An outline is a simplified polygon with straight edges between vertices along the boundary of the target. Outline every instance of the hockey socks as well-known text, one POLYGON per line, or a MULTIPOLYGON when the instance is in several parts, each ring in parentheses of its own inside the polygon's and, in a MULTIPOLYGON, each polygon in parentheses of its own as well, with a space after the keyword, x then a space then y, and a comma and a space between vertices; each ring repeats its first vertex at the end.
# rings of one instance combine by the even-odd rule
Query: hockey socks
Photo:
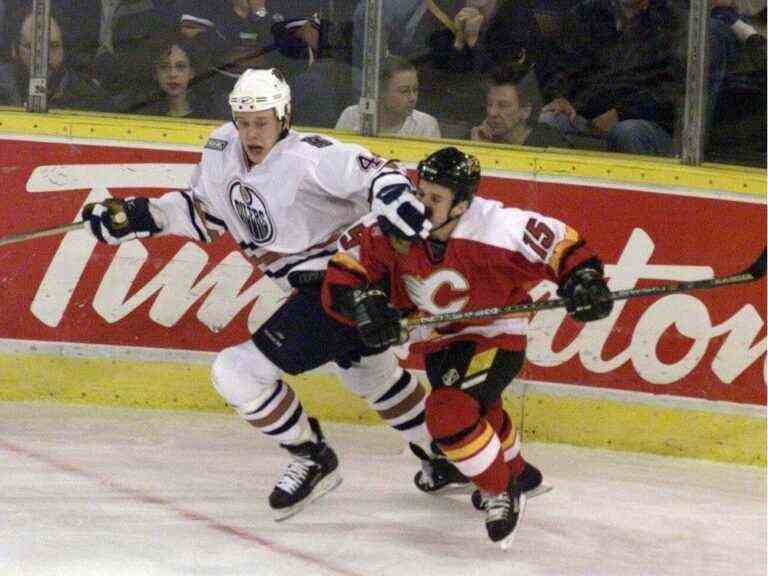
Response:
POLYGON ((504 461, 501 441, 488 420, 480 415, 480 407, 476 400, 462 391, 452 388, 439 388, 430 395, 426 403, 426 419, 428 430, 445 455, 464 476, 471 479, 479 488, 494 493, 502 493, 506 488, 510 479, 510 472, 504 461))

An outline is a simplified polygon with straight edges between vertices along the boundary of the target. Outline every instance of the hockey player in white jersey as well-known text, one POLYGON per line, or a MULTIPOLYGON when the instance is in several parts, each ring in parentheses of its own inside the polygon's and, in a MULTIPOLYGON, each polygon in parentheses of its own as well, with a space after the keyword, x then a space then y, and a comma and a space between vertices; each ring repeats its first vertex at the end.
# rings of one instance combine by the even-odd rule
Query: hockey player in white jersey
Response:
POLYGON ((426 236, 431 226, 409 180, 399 168, 359 146, 346 144, 325 136, 291 130, 291 90, 277 70, 247 70, 238 81, 229 97, 234 120, 212 132, 187 190, 169 192, 158 198, 111 199, 84 207, 83 216, 96 239, 111 244, 152 236, 176 235, 207 243, 228 232, 261 271, 292 296, 245 342, 219 352, 212 366, 212 380, 217 391, 248 423, 279 442, 294 457, 268 499, 277 519, 287 518, 340 483, 337 456, 325 440, 316 419, 308 417, 292 388, 280 378, 283 373, 298 374, 332 361, 342 368, 339 376, 346 387, 367 400, 389 425, 400 431, 424 462, 414 481, 424 492, 467 481, 446 459, 430 451, 430 442, 424 421, 424 387, 403 368, 383 341, 380 347, 364 345, 357 328, 341 324, 324 313, 320 301, 320 290, 327 261, 335 251, 339 232, 371 210, 408 236, 426 236))

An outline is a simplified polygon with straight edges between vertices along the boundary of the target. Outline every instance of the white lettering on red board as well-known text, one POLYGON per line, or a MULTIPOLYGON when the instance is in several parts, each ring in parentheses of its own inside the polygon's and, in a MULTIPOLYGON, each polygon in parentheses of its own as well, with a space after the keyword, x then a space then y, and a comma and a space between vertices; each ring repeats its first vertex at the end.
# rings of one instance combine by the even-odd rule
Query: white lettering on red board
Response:
MULTIPOLYGON (((713 325, 706 305, 693 294, 675 294, 657 298, 644 311, 635 325, 628 347, 609 358, 603 358, 604 346, 627 302, 618 300, 611 315, 606 319, 584 325, 576 337, 563 349, 554 351, 554 338, 566 315, 563 309, 538 313, 529 325, 528 362, 541 367, 559 366, 576 356, 586 369, 594 373, 608 373, 630 362, 641 379, 653 384, 670 384, 686 377, 703 361, 712 338, 725 336, 711 363, 712 372, 724 383, 731 383, 766 352, 766 339, 755 342, 765 323, 754 305, 746 304, 722 324, 713 325), (657 346, 663 334, 672 326, 692 343, 684 356, 672 364, 665 363, 657 356, 657 346)), ((265 276, 244 291, 244 287, 253 272, 253 267, 240 252, 232 252, 202 278, 201 273, 208 263, 208 254, 193 242, 188 243, 151 279, 141 287, 133 286, 139 271, 148 259, 148 252, 141 242, 131 242, 119 246, 97 289, 93 302, 94 310, 107 322, 116 323, 153 297, 149 313, 150 320, 164 327, 173 327, 201 298, 206 297, 197 312, 197 319, 215 333, 224 329, 240 311, 252 304, 247 326, 252 332, 269 315, 283 295, 265 276)), ((72 295, 86 269, 96 243, 85 231, 75 231, 64 237, 46 272, 31 305, 32 314, 46 325, 54 327, 61 322, 72 295)), ((648 264, 655 249, 654 241, 644 230, 634 229, 616 264, 605 266, 611 290, 623 290, 635 287, 640 280, 687 281, 712 277, 710 267, 648 264)), ((534 300, 554 293, 554 285, 543 281, 530 292, 534 300)), ((101 201, 110 195, 104 187, 94 187, 85 202, 101 201)), ((45 191, 71 189, 65 178, 61 188, 51 181, 45 191)))
MULTIPOLYGON (((746 304, 734 315, 720 325, 713 326, 707 307, 696 297, 690 294, 674 294, 659 298, 646 308, 634 329, 630 343, 624 351, 604 360, 602 351, 627 301, 616 301, 611 315, 603 320, 586 324, 568 346, 558 352, 554 351, 553 340, 567 313, 562 309, 537 314, 529 324, 527 358, 533 364, 543 367, 559 366, 577 355, 584 367, 595 373, 608 373, 629 362, 643 379, 654 384, 669 384, 687 376, 700 363, 706 352, 711 339, 726 334, 726 338, 713 360, 711 367, 714 374, 724 383, 731 383, 766 351, 766 339, 754 342, 765 324, 758 311, 752 304, 746 304), (674 364, 665 364, 657 356, 657 346, 662 335, 671 326, 693 342, 686 355, 674 364)), ((634 288, 639 280, 688 281, 708 278, 713 275, 710 267, 648 265, 654 249, 653 240, 643 230, 634 229, 617 263, 606 267, 610 290, 622 290, 634 288)), ((554 292, 555 286, 550 283, 540 283, 531 292, 532 298, 537 299, 554 292)))

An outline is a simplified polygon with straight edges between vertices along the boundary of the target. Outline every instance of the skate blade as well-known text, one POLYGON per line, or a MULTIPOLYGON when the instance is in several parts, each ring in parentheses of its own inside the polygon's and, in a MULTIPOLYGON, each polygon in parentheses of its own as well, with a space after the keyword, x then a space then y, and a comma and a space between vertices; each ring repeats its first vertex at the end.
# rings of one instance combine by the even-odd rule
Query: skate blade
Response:
POLYGON ((520 510, 515 528, 510 533, 508 536, 499 542, 500 548, 505 551, 511 548, 514 542, 515 537, 523 519, 523 518, 527 503, 527 496, 525 492, 520 495, 520 510))
POLYGON ((474 483, 468 482, 464 484, 449 484, 439 489, 430 491, 423 490, 417 487, 422 493, 437 496, 447 496, 457 494, 465 494, 475 490, 474 483))
POLYGON ((282 509, 275 511, 274 521, 279 522, 283 521, 299 513, 307 506, 317 499, 338 487, 341 483, 342 479, 337 469, 319 482, 307 498, 291 507, 282 509))
POLYGON ((547 493, 553 490, 553 485, 541 484, 532 490, 525 492, 525 494, 527 499, 531 499, 536 497, 547 493))

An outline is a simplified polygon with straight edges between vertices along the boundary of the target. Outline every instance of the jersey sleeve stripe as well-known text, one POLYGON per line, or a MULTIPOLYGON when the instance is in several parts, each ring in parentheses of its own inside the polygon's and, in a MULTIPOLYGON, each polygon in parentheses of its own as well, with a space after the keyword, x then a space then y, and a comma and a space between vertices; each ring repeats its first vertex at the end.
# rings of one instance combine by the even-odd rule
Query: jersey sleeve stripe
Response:
POLYGON ((365 282, 369 281, 367 270, 354 258, 345 253, 338 253, 333 256, 329 262, 329 266, 332 266, 338 269, 351 274, 365 282))
POLYGON ((304 264, 312 260, 322 258, 327 258, 335 253, 335 249, 331 250, 325 250, 299 260, 291 262, 285 266, 275 271, 267 270, 264 272, 269 278, 276 279, 285 277, 292 269, 301 264, 304 264))
POLYGON ((181 191, 181 195, 186 201, 190 219, 195 230, 201 242, 209 243, 211 240, 210 236, 201 229, 201 223, 197 212, 195 209, 194 202, 190 194, 185 191, 181 191))
POLYGON ((222 230, 228 230, 226 223, 222 220, 204 211, 203 210, 203 215, 206 222, 211 224, 214 227, 218 228, 222 230))
POLYGON ((565 255, 573 249, 580 241, 579 235, 575 230, 566 225, 565 238, 556 245, 548 262, 549 266, 558 274, 565 255))

